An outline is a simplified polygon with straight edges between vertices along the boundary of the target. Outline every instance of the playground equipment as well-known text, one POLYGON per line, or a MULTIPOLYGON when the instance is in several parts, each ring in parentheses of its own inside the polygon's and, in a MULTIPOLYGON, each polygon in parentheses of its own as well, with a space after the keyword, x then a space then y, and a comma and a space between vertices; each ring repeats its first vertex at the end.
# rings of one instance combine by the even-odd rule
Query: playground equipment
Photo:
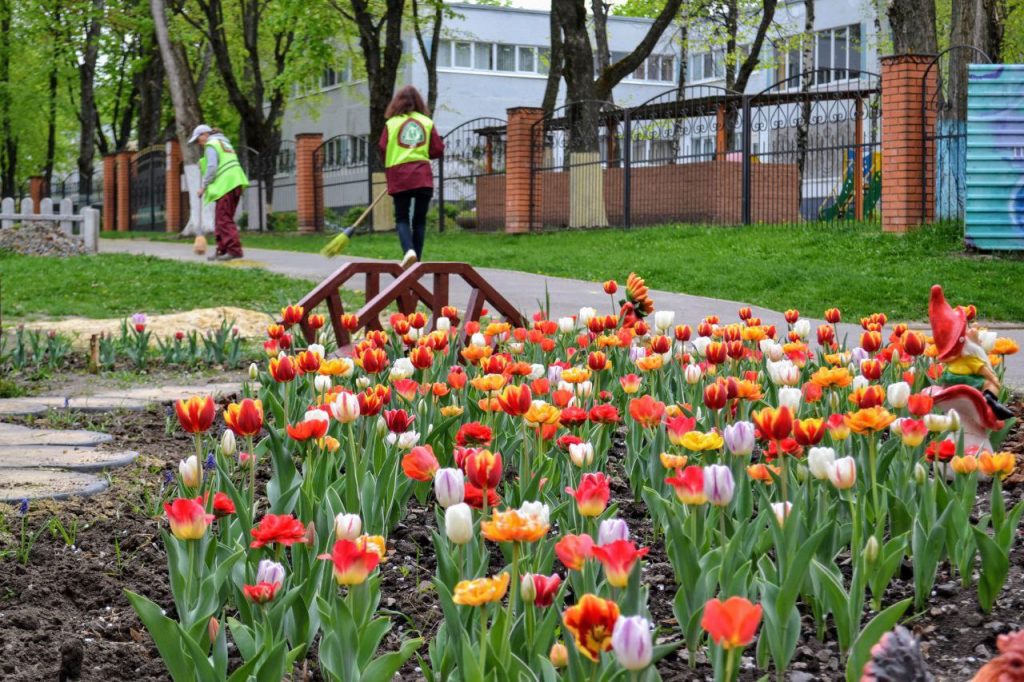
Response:
MULTIPOLYGON (((819 212, 819 218, 826 221, 841 219, 851 219, 855 217, 855 209, 856 179, 853 171, 854 167, 855 149, 847 149, 843 183, 831 202, 826 200, 819 212)), ((865 180, 862 200, 863 216, 867 217, 873 212, 881 196, 881 153, 876 151, 864 157, 862 175, 865 180)))

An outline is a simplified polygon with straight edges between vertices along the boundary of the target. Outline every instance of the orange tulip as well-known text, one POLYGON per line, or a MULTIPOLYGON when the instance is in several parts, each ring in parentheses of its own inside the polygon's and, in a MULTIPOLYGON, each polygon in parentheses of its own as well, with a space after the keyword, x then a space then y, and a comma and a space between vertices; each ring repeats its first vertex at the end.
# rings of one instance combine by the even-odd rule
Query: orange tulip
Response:
POLYGON ((212 396, 193 396, 186 400, 182 399, 175 402, 175 410, 180 424, 184 431, 194 434, 207 432, 211 427, 215 416, 216 407, 212 396))
POLYGON ((829 368, 825 367, 821 367, 811 375, 810 381, 823 388, 835 387, 844 388, 848 386, 852 381, 852 376, 848 370, 844 367, 829 368))
POLYGON ((612 647, 612 631, 620 613, 618 605, 613 601, 604 599, 592 594, 585 594, 576 605, 567 609, 563 614, 563 622, 567 630, 573 635, 578 651, 594 662, 598 662, 602 652, 610 651, 612 647))
POLYGON ((585 561, 593 557, 594 540, 588 535, 580 535, 566 534, 555 544, 555 554, 567 569, 578 571, 582 570, 585 561))
POLYGON ((774 482, 771 472, 774 472, 776 476, 781 475, 781 468, 764 464, 759 462, 758 464, 750 465, 746 468, 748 475, 751 479, 761 481, 770 484, 774 482))
POLYGON ((471 580, 463 580, 456 584, 452 600, 457 604, 471 606, 480 606, 502 600, 507 592, 510 580, 510 575, 507 571, 498 576, 491 578, 482 578, 471 580))
POLYGON ((513 385, 506 386, 504 391, 498 397, 498 402, 502 410, 507 414, 511 416, 522 416, 528 412, 532 404, 532 396, 530 388, 524 385, 513 385))
POLYGON ((956 474, 967 475, 972 473, 978 469, 979 465, 977 457, 973 455, 968 455, 964 456, 954 456, 950 462, 951 467, 956 474))
POLYGON ((658 456, 663 467, 668 470, 684 468, 687 464, 688 460, 688 456, 684 455, 676 455, 664 452, 658 456))
POLYGON ((871 385, 856 389, 851 393, 848 399, 851 403, 862 409, 883 405, 885 401, 886 397, 885 389, 879 385, 871 385))
POLYGON ((656 428, 660 423, 665 411, 665 404, 656 400, 648 395, 646 395, 640 398, 631 400, 629 404, 629 412, 631 417, 638 423, 645 428, 656 428))
POLYGON ((1002 452, 994 454, 985 452, 979 456, 978 463, 980 470, 987 475, 992 476, 998 476, 1002 480, 1014 472, 1016 465, 1015 456, 1009 452, 1002 452))
POLYGON ((787 405, 778 408, 766 407, 750 415, 761 433, 761 438, 775 440, 783 440, 790 435, 793 423, 793 412, 787 405))
POLYGON ((932 409, 934 400, 931 396, 919 393, 909 396, 907 406, 908 410, 914 415, 920 417, 930 413, 932 409))
POLYGON ((415 368, 422 370, 429 369, 433 363, 433 353, 430 348, 423 346, 418 346, 409 352, 409 359, 415 368))
POLYGON ((238 403, 232 403, 228 405, 224 413, 224 419, 227 426, 238 436, 255 436, 261 431, 264 418, 263 406, 260 400, 247 398, 238 403))
POLYGON ((523 514, 513 508, 502 512, 494 512, 491 519, 482 521, 480 525, 481 533, 485 538, 494 542, 535 542, 544 537, 550 526, 535 516, 523 514))
POLYGON ((299 305, 289 305, 281 310, 281 315, 282 321, 285 327, 290 327, 301 322, 304 314, 304 308, 299 305))
POLYGON ((302 373, 316 373, 319 369, 321 364, 321 360, 320 356, 309 351, 300 351, 295 357, 295 363, 298 369, 302 373))
POLYGON ((716 598, 707 601, 701 623, 702 628, 707 631, 715 643, 725 649, 744 648, 752 642, 760 623, 762 615, 762 606, 754 604, 742 597, 731 597, 724 602, 716 598))
POLYGON ((401 464, 404 473, 411 479, 424 482, 433 480, 434 475, 440 467, 431 445, 414 446, 403 458, 401 464))
POLYGON ((1009 337, 998 337, 995 342, 992 349, 992 354, 1000 356, 1016 354, 1020 350, 1018 343, 1009 337))
POLYGON ((866 408, 847 414, 844 419, 846 424, 853 432, 864 435, 886 429, 896 418, 883 407, 878 406, 866 408))

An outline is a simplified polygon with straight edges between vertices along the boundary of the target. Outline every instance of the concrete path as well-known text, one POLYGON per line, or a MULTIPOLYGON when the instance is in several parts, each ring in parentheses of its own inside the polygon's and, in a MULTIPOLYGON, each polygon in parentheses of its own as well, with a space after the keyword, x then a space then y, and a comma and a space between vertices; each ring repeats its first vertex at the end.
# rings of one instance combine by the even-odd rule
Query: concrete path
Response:
POLYGON ((118 390, 106 390, 94 395, 65 396, 61 395, 49 395, 18 398, 0 399, 0 418, 7 416, 41 416, 52 410, 67 409, 90 413, 100 413, 118 410, 133 411, 142 411, 154 404, 165 402, 171 402, 197 395, 212 395, 216 397, 240 392, 240 384, 224 383, 190 386, 170 386, 142 387, 118 390))
MULTIPOLYGON (((481 272, 496 289, 522 311, 533 312, 549 295, 553 317, 575 314, 581 307, 590 306, 602 313, 611 310, 609 298, 603 291, 600 283, 497 269, 479 268, 481 272)), ((316 281, 322 280, 347 262, 372 260, 345 256, 329 259, 318 254, 251 248, 246 248, 246 259, 276 273, 316 281)), ((677 311, 677 321, 693 325, 707 315, 715 314, 727 319, 734 319, 737 309, 746 303, 651 289, 650 294, 658 309, 677 311)), ((205 258, 194 255, 190 243, 159 242, 143 240, 101 240, 99 251, 150 255, 170 259, 206 263, 205 258)), ((1024 353, 1010 357, 1006 376, 1008 385, 1024 389, 1024 353)), ((781 312, 751 305, 755 316, 784 328, 785 322, 781 312)), ((999 325, 999 333, 1013 338, 1024 349, 1024 325, 999 325)), ((452 303, 462 308, 468 298, 469 288, 453 282, 452 303)), ((853 339, 862 331, 858 325, 841 324, 839 332, 853 339)), ((362 282, 354 279, 348 286, 356 291, 362 282)), ((639 274, 643 275, 643 262, 638 262, 636 267, 639 274)), ((655 286, 658 282, 648 281, 648 286, 655 286)), ((923 310, 928 301, 921 301, 923 310)))

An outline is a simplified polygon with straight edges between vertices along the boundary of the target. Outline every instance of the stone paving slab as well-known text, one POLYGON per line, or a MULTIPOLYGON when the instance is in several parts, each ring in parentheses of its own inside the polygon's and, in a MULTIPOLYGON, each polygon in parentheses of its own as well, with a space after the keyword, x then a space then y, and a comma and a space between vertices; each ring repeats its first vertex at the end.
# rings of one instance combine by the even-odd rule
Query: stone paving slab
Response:
MULTIPOLYGON (((0 447, 0 470, 32 468, 59 468, 83 472, 99 471, 126 466, 137 458, 138 453, 134 451, 104 451, 92 448, 46 446, 34 447, 0 447)), ((5 472, 0 472, 0 479, 5 478, 5 472)))
POLYGON ((58 446, 91 447, 110 442, 113 438, 108 434, 93 431, 83 430, 34 429, 21 425, 0 423, 0 447, 19 446, 58 446))
POLYGON ((69 409, 89 413, 100 413, 118 410, 144 411, 153 401, 117 396, 74 397, 68 398, 61 396, 36 396, 30 397, 7 399, 0 400, 0 416, 41 416, 51 409, 69 409))
POLYGON ((75 496, 88 496, 104 491, 107 487, 107 481, 92 474, 58 469, 23 468, 19 469, 4 469, 0 478, 0 503, 16 503, 23 499, 33 500, 46 498, 60 500, 75 496))
POLYGON ((121 390, 116 392, 110 391, 105 391, 96 395, 95 398, 105 398, 115 397, 124 399, 141 400, 156 402, 165 402, 188 398, 197 395, 210 395, 218 397, 241 393, 241 382, 225 382, 202 385, 181 385, 142 387, 121 390))

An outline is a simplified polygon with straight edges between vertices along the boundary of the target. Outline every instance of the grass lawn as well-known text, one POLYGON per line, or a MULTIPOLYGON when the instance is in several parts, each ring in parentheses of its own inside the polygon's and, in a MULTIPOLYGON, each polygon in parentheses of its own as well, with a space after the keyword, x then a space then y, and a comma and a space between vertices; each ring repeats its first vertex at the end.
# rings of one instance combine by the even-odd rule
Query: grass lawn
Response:
MULTIPOLYGON (((1024 285, 1024 257, 975 255, 964 253, 961 227, 953 224, 937 225, 905 235, 883 234, 877 225, 842 222, 829 224, 730 227, 674 226, 632 229, 570 230, 527 235, 483 234, 456 229, 428 235, 425 253, 429 259, 466 261, 476 266, 503 268, 596 281, 615 278, 621 281, 632 269, 643 275, 652 288, 747 302, 779 310, 794 307, 819 317, 826 307, 839 306, 849 320, 878 310, 898 319, 925 320, 929 286, 942 283, 950 300, 959 303, 973 302, 984 319, 1024 321, 1024 296, 1018 295, 1024 285)), ((248 247, 317 252, 330 237, 246 233, 242 239, 248 247)), ((399 258, 399 248, 394 233, 363 235, 352 240, 348 254, 375 258, 399 258)))
POLYGON ((0 304, 5 319, 27 320, 42 317, 77 316, 92 318, 117 318, 137 312, 163 313, 226 305, 273 312, 286 303, 296 301, 311 289, 311 283, 255 269, 239 269, 171 261, 142 256, 115 254, 104 254, 63 259, 15 255, 0 251, 0 304))

